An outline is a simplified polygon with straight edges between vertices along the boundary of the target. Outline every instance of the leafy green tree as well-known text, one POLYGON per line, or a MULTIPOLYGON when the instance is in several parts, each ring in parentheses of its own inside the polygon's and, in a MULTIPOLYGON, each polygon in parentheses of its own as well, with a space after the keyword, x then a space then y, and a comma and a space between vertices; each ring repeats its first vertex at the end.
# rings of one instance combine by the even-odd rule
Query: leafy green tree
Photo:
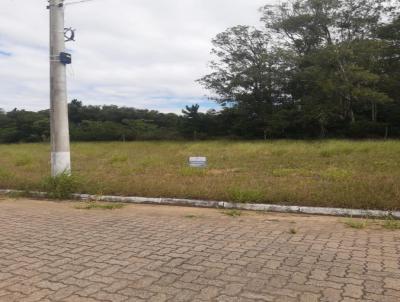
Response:
POLYGON ((390 17, 395 8, 390 0, 293 0, 277 5, 267 5, 262 8, 263 15, 262 19, 267 29, 277 35, 281 41, 286 41, 285 46, 293 49, 300 55, 304 55, 330 45, 375 38, 376 32, 380 26, 383 19, 390 17))
POLYGON ((4 128, 10 121, 8 119, 6 114, 4 110, 0 108, 0 129, 4 128))
POLYGON ((183 116, 183 129, 182 129, 185 136, 190 137, 190 136, 195 140, 197 140, 202 127, 202 117, 200 112, 199 111, 200 107, 198 104, 194 104, 196 105, 187 106, 182 110, 183 116))
POLYGON ((78 99, 74 99, 68 105, 69 120, 73 123, 78 124, 82 122, 82 116, 83 106, 82 102, 77 100, 78 99))
POLYGON ((214 93, 213 99, 225 108, 232 107, 240 113, 241 119, 255 131, 262 134, 266 139, 270 126, 269 119, 273 112, 274 106, 286 100, 281 88, 285 85, 286 77, 282 67, 288 63, 282 60, 282 54, 270 45, 270 36, 263 31, 247 26, 238 26, 229 29, 218 35, 213 41, 213 55, 217 58, 209 64, 213 72, 198 80, 202 85, 214 93))
POLYGON ((383 42, 385 46, 382 49, 382 59, 379 66, 383 73, 383 80, 380 84, 380 86, 394 101, 380 108, 381 116, 388 124, 392 135, 400 135, 400 77, 400 14, 397 10, 395 16, 392 22, 381 26, 377 31, 378 36, 383 42))
POLYGON ((370 115, 373 122, 377 121, 379 104, 387 103, 392 100, 386 91, 380 86, 386 74, 380 69, 382 58, 382 51, 386 46, 376 39, 376 33, 384 19, 388 17, 394 9, 387 0, 297 0, 277 6, 267 6, 263 8, 263 19, 267 29, 274 35, 286 42, 281 45, 296 52, 296 70, 291 82, 289 93, 309 112, 304 115, 312 116, 319 126, 321 137, 326 134, 328 126, 339 118, 344 126, 348 122, 355 124, 357 112, 362 112, 367 105, 370 109, 370 115))

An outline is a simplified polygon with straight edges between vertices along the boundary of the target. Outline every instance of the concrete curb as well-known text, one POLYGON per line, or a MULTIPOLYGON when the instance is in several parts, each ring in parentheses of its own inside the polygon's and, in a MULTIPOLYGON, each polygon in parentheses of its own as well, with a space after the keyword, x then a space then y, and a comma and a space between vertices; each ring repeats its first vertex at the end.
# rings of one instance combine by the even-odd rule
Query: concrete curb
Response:
MULTIPOLYGON (((90 201, 118 202, 122 203, 145 204, 179 206, 209 208, 230 209, 284 213, 290 213, 318 215, 332 216, 349 217, 361 217, 380 218, 391 217, 396 219, 400 219, 400 211, 363 210, 359 209, 331 208, 292 206, 286 206, 267 204, 247 204, 217 201, 194 200, 188 199, 160 198, 134 197, 108 196, 102 196, 83 194, 73 194, 72 197, 77 200, 90 201)), ((14 190, 0 190, 0 195, 21 194, 27 193, 29 195, 33 197, 46 198, 48 194, 44 192, 29 192, 14 190)))

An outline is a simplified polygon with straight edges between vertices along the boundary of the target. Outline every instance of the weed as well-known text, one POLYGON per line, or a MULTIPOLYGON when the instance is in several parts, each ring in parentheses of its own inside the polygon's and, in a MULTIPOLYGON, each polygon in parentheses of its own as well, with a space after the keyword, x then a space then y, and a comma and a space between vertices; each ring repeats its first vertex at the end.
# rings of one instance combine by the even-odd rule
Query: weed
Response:
POLYGON ((245 189, 234 188, 230 190, 229 191, 229 195, 231 200, 237 203, 252 203, 259 202, 263 201, 264 197, 264 195, 261 191, 257 190, 245 189))
POLYGON ((242 216, 242 212, 240 210, 232 209, 233 210, 224 211, 223 214, 231 217, 238 217, 242 216))
POLYGON ((87 203, 80 204, 75 206, 76 209, 87 210, 97 209, 106 210, 112 210, 124 208, 125 204, 119 203, 107 203, 89 202, 85 202, 87 203))
POLYGON ((191 214, 187 214, 189 215, 185 215, 184 217, 189 219, 193 219, 200 218, 202 217, 197 215, 191 214))
POLYGON ((46 177, 43 182, 43 188, 47 193, 49 198, 58 199, 70 199, 74 193, 76 193, 79 183, 78 179, 74 176, 70 175, 66 173, 63 173, 56 177, 46 177))
POLYGON ((361 220, 348 219, 344 221, 344 224, 351 228, 358 229, 363 229, 367 227, 367 223, 368 224, 366 220, 363 221, 361 220))
POLYGON ((292 233, 294 235, 298 233, 297 229, 293 228, 292 227, 289 231, 291 235, 292 233))
POLYGON ((396 220, 391 217, 387 219, 382 223, 383 228, 390 230, 400 230, 400 221, 398 220, 396 220))

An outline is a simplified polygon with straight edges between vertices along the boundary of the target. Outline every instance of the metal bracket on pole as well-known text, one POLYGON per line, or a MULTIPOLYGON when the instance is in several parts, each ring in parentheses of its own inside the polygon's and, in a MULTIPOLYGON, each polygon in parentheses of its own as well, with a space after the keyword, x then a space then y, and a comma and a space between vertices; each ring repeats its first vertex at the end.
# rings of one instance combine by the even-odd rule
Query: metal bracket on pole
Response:
POLYGON ((65 28, 64 31, 65 42, 75 41, 75 29, 74 29, 70 27, 71 28, 65 28))

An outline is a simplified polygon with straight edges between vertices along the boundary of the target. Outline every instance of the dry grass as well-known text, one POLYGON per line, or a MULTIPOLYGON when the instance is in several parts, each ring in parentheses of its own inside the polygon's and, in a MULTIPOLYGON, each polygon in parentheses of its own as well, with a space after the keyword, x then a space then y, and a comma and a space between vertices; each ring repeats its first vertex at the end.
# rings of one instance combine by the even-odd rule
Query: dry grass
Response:
POLYGON ((117 203, 109 203, 89 202, 84 202, 86 203, 81 203, 75 206, 75 209, 88 210, 98 209, 103 210, 112 210, 124 208, 125 204, 117 203))
POLYGON ((358 229, 363 229, 367 227, 368 225, 368 224, 367 220, 353 219, 348 219, 344 221, 344 223, 345 225, 351 228, 358 229))
POLYGON ((361 219, 351 219, 351 218, 343 220, 343 223, 348 227, 356 229, 362 229, 369 228, 377 230, 384 229, 393 231, 398 230, 400 230, 400 221, 393 218, 393 217, 389 217, 385 219, 367 219, 369 218, 361 219))
MULTIPOLYGON (((400 141, 365 141, 361 142, 332 140, 321 142, 282 141, 260 142, 231 142, 225 141, 203 142, 144 142, 122 143, 77 143, 72 145, 73 163, 73 171, 80 181, 77 191, 84 193, 144 196, 153 197, 170 197, 233 201, 240 202, 257 202, 298 205, 400 210, 400 141), (208 156, 209 164, 207 169, 197 170, 186 167, 188 156, 208 156)), ((49 173, 49 146, 45 144, 21 144, 17 145, 0 145, 0 188, 29 190, 30 189, 43 189, 43 180, 49 173)))

